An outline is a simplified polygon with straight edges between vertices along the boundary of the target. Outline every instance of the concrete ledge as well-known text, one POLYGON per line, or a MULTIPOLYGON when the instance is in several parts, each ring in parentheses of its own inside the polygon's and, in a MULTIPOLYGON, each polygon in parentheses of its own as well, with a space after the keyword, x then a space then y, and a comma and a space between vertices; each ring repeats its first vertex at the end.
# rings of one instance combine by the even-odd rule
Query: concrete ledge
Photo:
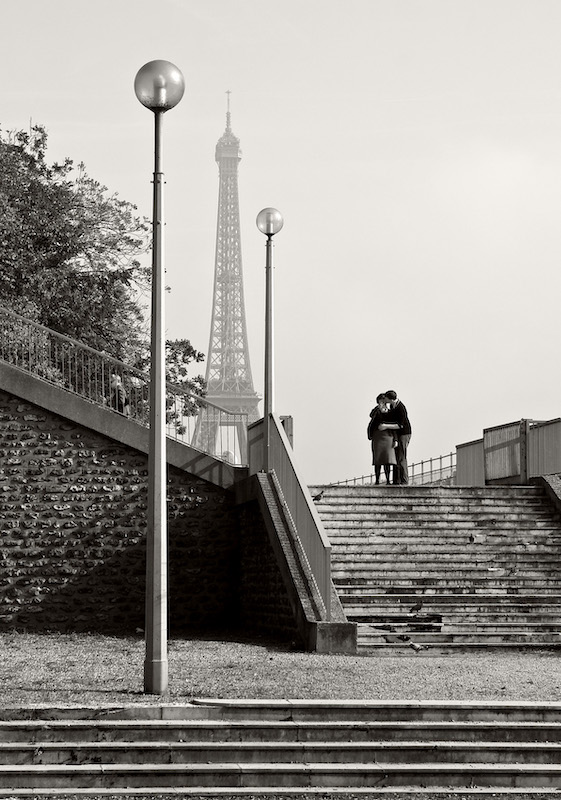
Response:
MULTIPOLYGON (((28 402, 141 452, 147 454, 149 449, 149 429, 142 425, 110 409, 102 407, 64 389, 41 380, 24 371, 0 361, 0 388, 5 391, 28 402)), ((245 467, 235 467, 193 448, 186 444, 167 438, 167 462, 172 465, 221 488, 232 488, 237 482, 246 478, 249 470, 245 467)))

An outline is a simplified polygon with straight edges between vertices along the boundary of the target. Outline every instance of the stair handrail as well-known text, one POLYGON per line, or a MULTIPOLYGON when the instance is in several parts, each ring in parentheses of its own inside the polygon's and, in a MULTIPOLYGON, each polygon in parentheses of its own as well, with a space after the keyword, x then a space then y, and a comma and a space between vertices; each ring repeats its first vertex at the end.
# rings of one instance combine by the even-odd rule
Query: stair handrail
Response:
MULTIPOLYGON (((145 426, 149 426, 149 373, 129 365, 64 334, 59 333, 0 305, 0 360, 41 380, 78 395, 88 401, 124 415, 135 422, 145 426), (112 376, 120 377, 128 403, 122 407, 111 386, 112 376)), ((181 386, 166 381, 166 435, 234 465, 247 465, 247 414, 232 412, 181 386)))
MULTIPOLYGON (((270 429, 269 470, 278 485, 286 514, 290 517, 307 559, 308 564, 325 607, 326 620, 331 620, 331 545, 318 512, 313 501, 307 484, 297 464, 293 449, 280 418, 273 412, 270 417, 270 429)), ((263 470, 264 434, 264 420, 260 419, 249 426, 249 474, 254 474, 263 470)))

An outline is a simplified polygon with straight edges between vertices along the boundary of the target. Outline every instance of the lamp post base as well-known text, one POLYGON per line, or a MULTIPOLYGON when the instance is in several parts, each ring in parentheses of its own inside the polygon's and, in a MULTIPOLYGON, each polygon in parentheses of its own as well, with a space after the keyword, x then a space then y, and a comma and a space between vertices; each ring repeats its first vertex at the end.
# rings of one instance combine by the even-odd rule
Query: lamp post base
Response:
POLYGON ((153 661, 144 661, 144 693, 164 695, 167 691, 168 685, 168 660, 157 660, 153 661))

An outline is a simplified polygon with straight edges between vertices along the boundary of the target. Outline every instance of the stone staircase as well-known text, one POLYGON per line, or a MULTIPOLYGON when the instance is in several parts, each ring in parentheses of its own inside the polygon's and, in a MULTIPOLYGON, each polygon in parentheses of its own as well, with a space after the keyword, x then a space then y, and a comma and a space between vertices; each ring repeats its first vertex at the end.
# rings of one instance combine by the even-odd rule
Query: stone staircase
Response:
POLYGON ((392 794, 403 790, 462 793, 469 791, 517 796, 538 791, 540 797, 561 790, 561 704, 544 704, 404 702, 202 700, 183 706, 134 706, 106 709, 80 708, 0 709, 0 796, 113 796, 211 793, 228 797, 258 794, 360 792, 392 794))
POLYGON ((393 653, 402 652, 444 653, 464 648, 561 648, 561 572, 559 565, 561 538, 561 518, 540 486, 462 487, 364 486, 312 486, 316 506, 332 545, 333 579, 349 621, 357 622, 359 652, 393 653))

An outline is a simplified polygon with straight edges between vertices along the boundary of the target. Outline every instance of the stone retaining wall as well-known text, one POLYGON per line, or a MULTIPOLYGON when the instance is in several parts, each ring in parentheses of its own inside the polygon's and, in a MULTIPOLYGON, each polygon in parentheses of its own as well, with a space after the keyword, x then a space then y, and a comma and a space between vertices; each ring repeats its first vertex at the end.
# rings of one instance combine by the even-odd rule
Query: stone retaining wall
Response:
MULTIPOLYGON (((144 627, 145 543, 147 484, 147 456, 0 390, 0 629, 15 628, 30 630, 91 630, 109 633, 132 633, 144 627)), ((231 625, 238 611, 239 552, 239 523, 232 493, 171 467, 168 472, 170 633, 177 634, 190 628, 231 625)))

